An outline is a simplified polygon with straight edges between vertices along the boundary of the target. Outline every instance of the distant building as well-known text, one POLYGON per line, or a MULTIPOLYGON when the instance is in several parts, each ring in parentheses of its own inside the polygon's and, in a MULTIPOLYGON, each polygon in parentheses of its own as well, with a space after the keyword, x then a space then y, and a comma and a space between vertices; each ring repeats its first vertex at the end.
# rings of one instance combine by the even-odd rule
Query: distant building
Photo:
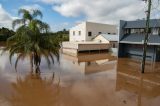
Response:
MULTIPOLYGON (((120 23, 119 34, 119 57, 127 57, 142 58, 143 52, 143 46, 145 34, 146 21, 145 20, 127 21, 122 21, 121 19, 120 23)), ((156 19, 151 19, 153 20, 150 20, 149 39, 148 41, 147 56, 147 60, 158 61, 160 60, 160 20, 156 19)))
POLYGON ((85 41, 90 41, 98 35, 101 34, 107 34, 116 35, 118 31, 117 30, 117 26, 115 25, 104 24, 98 23, 88 22, 84 22, 80 24, 79 24, 76 26, 70 29, 70 38, 69 38, 71 42, 75 42, 80 41, 80 42, 85 41))

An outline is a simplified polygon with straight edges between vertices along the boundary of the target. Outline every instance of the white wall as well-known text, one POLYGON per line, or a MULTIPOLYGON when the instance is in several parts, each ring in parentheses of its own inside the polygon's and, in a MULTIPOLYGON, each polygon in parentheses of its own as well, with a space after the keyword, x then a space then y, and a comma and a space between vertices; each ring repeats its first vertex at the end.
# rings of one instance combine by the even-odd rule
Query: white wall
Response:
POLYGON ((85 41, 86 31, 86 23, 83 23, 79 24, 76 26, 70 29, 69 34, 69 40, 72 41, 85 41), (81 35, 79 35, 79 31, 81 31, 81 35), (73 30, 75 33, 75 35, 73 35, 73 30))
POLYGON ((116 35, 117 33, 118 35, 118 30, 116 25, 100 24, 100 23, 84 22, 80 24, 79 24, 76 26, 70 29, 70 41, 90 41, 94 39, 92 38, 95 38, 98 34, 99 36, 99 32, 103 33, 104 34, 108 34, 108 33, 116 35), (92 32, 92 36, 88 36, 88 32, 92 32), (75 35, 73 35, 73 31, 75 31, 75 35), (81 35, 79 35, 79 31, 81 31, 81 35))

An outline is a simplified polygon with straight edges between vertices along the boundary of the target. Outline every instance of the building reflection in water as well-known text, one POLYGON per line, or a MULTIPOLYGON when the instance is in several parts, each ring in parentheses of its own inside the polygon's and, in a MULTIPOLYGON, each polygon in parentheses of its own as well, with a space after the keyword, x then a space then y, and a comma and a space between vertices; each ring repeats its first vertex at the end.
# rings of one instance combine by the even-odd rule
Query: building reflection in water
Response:
POLYGON ((72 61, 73 65, 79 70, 77 71, 81 71, 84 74, 86 75, 96 73, 102 72, 104 71, 116 69, 116 65, 117 59, 115 56, 110 56, 112 55, 105 53, 107 52, 102 52, 104 53, 79 53, 79 55, 77 57, 71 56, 64 54, 63 53, 63 58, 67 60, 72 61))
POLYGON ((119 59, 117 63, 117 74, 116 87, 116 91, 125 91, 136 94, 137 96, 137 106, 158 106, 159 102, 157 101, 160 96, 160 70, 159 63, 152 63, 148 62, 146 66, 146 70, 145 74, 141 74, 140 61, 128 59, 127 58, 125 59, 119 59))

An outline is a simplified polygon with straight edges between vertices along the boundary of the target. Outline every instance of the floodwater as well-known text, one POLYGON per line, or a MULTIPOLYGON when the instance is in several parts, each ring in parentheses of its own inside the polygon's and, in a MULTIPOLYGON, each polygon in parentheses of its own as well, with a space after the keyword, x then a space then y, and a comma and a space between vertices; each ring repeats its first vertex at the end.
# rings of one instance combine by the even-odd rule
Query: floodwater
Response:
MULTIPOLYGON (((126 58, 122 58, 118 59, 110 54, 105 52, 101 53, 87 53, 81 54, 76 57, 68 56, 70 55, 61 54, 60 63, 56 62, 49 69, 45 61, 42 61, 40 69, 42 70, 40 75, 31 74, 30 70, 29 61, 26 59, 20 61, 16 72, 13 65, 10 64, 7 53, 1 56, 0 57, 0 106, 160 106, 160 63, 155 63, 147 62, 146 70, 145 74, 141 75, 140 70, 140 65, 141 65, 139 60, 134 60, 126 58)), ((13 62, 14 62, 16 57, 14 57, 13 62)))

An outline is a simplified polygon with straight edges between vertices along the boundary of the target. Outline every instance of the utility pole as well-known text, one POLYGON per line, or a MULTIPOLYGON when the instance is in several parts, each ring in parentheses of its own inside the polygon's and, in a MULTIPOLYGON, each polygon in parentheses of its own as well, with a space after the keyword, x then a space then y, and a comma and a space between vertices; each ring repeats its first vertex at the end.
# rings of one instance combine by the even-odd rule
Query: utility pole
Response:
POLYGON ((148 1, 148 9, 146 12, 147 14, 146 27, 145 33, 146 32, 143 46, 143 56, 142 65, 141 70, 142 68, 141 72, 144 73, 145 68, 146 58, 147 47, 149 32, 150 24, 150 20, 151 6, 151 0, 144 0, 142 0, 147 2, 148 1))

